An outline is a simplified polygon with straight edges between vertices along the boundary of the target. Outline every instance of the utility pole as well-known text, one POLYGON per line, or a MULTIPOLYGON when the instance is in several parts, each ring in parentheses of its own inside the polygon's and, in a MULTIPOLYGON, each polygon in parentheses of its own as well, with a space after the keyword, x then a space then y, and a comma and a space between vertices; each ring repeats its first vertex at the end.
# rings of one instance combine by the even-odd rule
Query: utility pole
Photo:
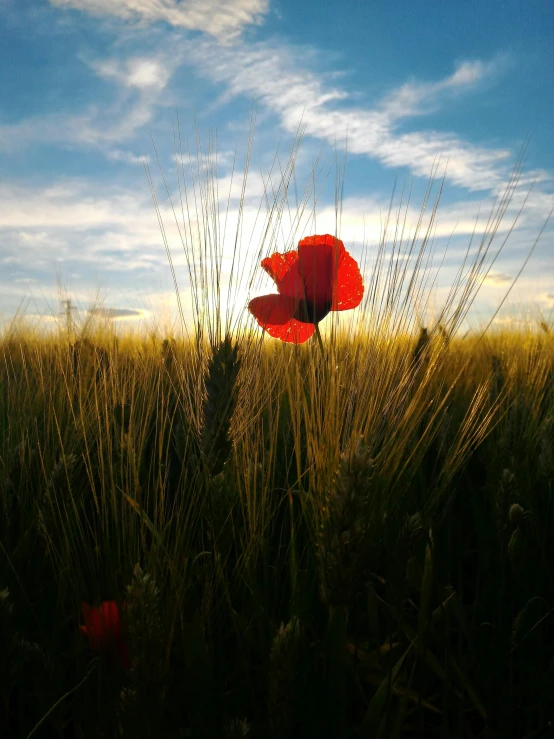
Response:
POLYGON ((62 311, 60 312, 60 316, 64 316, 65 320, 66 329, 68 337, 72 337, 73 327, 73 318, 72 313, 74 309, 71 299, 66 299, 61 301, 62 311))

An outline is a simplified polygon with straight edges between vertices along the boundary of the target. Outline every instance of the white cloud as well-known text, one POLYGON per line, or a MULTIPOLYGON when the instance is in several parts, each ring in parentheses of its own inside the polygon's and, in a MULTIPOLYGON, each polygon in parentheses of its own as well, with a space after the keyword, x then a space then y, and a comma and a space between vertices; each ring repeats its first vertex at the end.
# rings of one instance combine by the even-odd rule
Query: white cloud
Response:
POLYGON ((461 63, 453 74, 441 80, 434 82, 425 82, 413 81, 403 85, 395 90, 380 103, 379 110, 388 116, 391 124, 406 118, 428 114, 438 107, 445 96, 462 93, 475 88, 478 83, 496 76, 503 65, 503 60, 499 59, 486 63, 476 60, 461 63))
POLYGON ((107 151, 106 156, 109 161, 118 161, 133 165, 137 165, 144 166, 145 160, 148 164, 150 161, 150 157, 146 155, 139 155, 132 152, 119 149, 118 148, 107 151))
MULTIPOLYGON (((139 98, 129 105, 126 97, 110 110, 91 107, 84 114, 68 117, 57 115, 0 126, 0 147, 11 152, 31 142, 95 147, 111 160, 139 165, 140 155, 125 151, 121 146, 153 119, 155 105, 175 103, 169 83, 176 70, 184 63, 193 65, 199 75, 226 87, 219 104, 241 95, 261 102, 265 110, 277 115, 285 129, 293 135, 302 121, 309 136, 334 145, 347 139, 350 153, 370 157, 391 168, 407 167, 415 176, 428 178, 438 160, 447 167, 446 176, 449 181, 470 191, 488 191, 496 194, 504 188, 509 176, 512 151, 473 145, 454 133, 432 130, 407 132, 399 128, 408 119, 428 114, 445 103, 452 94, 462 94, 495 77, 506 63, 501 57, 485 63, 479 60, 463 62, 448 76, 433 82, 412 81, 397 88, 371 106, 346 106, 346 101, 358 97, 335 86, 336 73, 327 79, 311 71, 306 61, 317 57, 316 51, 268 42, 227 48, 210 40, 189 38, 172 44, 172 50, 150 56, 134 56, 127 59, 83 60, 101 77, 119 82, 126 95, 135 94, 139 98)), ((146 2, 129 0, 122 5, 124 14, 146 13, 146 2)), ((86 9, 105 7, 103 1, 56 0, 67 6, 72 3, 86 9)), ((537 171, 539 182, 553 181, 550 173, 537 171)), ((551 198, 550 193, 543 193, 544 198, 551 198)))
POLYGON ((102 16, 114 16, 126 21, 140 21, 144 23, 165 22, 177 28, 204 32, 222 41, 233 41, 247 25, 260 25, 269 9, 269 0, 204 0, 50 0, 53 5, 63 9, 71 8, 102 16))
MULTIPOLYGON (((169 267, 153 206, 146 196, 138 196, 135 191, 112 187, 99 191, 92 185, 77 181, 66 182, 39 189, 0 186, 0 199, 5 207, 0 211, 1 271, 9 269, 14 278, 22 280, 30 273, 31 280, 43 276, 42 284, 52 279, 56 265, 67 272, 85 275, 78 283, 90 287, 100 275, 114 275, 118 285, 137 285, 135 275, 139 275, 146 289, 157 290, 156 281, 170 281, 169 267)), ((309 206, 294 230, 287 206, 272 228, 267 229, 265 208, 258 218, 258 203, 263 195, 264 177, 253 174, 249 176, 242 227, 239 233, 239 256, 236 263, 243 274, 229 298, 236 311, 241 312, 249 297, 265 292, 272 287, 258 264, 258 249, 262 246, 262 256, 289 248, 293 242, 310 232, 338 233, 352 253, 358 258, 364 245, 369 266, 373 263, 376 247, 382 236, 382 217, 388 209, 388 197, 346 198, 342 205, 342 218, 338 230, 334 205, 320 204, 314 224, 309 206), (275 240, 264 240, 264 233, 269 233, 275 240), (249 292, 248 285, 251 276, 255 279, 249 292)), ((454 229, 465 242, 462 247, 450 247, 441 272, 441 284, 451 284, 467 248, 467 239, 475 227, 476 204, 468 201, 439 207, 434 235, 438 241, 431 274, 438 268, 448 238, 454 229)), ((223 256, 223 296, 227 295, 226 276, 229 272, 237 225, 240 189, 234 188, 228 212, 222 207, 218 237, 223 256)), ((511 261, 499 263, 489 282, 493 304, 497 289, 510 274, 516 274, 521 263, 520 255, 527 251, 541 226, 531 222, 512 235, 521 242, 517 252, 510 251, 511 261)), ((186 309, 190 302, 186 261, 169 202, 161 202, 160 207, 186 309)), ((420 213, 415 203, 407 211, 405 243, 412 237, 420 213)), ((222 175, 213 189, 226 204, 230 182, 228 175, 222 175)), ((476 228, 477 243, 485 230, 489 207, 493 202, 487 200, 476 228)), ((18 294, 22 297, 31 284, 17 283, 12 279, 12 292, 2 289, 4 298, 18 294)), ((509 211, 498 235, 505 234, 512 224, 513 211, 509 211)), ((389 246, 394 236, 395 207, 388 234, 389 246)), ((198 227, 193 213, 190 230, 196 238, 198 227)), ((429 216, 428 210, 418 240, 424 236, 429 216)), ((529 264, 529 274, 537 274, 537 268, 529 264)), ((296 215, 291 201, 291 218, 296 215)), ((239 173, 234 185, 242 179, 239 173)))
POLYGON ((12 229, 25 230, 22 239, 40 238, 42 244, 48 236, 44 229, 67 228, 80 232, 99 227, 107 227, 115 225, 130 225, 141 213, 141 202, 136 193, 129 190, 120 190, 114 189, 97 192, 89 185, 77 180, 67 184, 63 184, 37 189, 0 184, 0 199, 7 206, 0 211, 0 229, 12 229), (30 229, 41 229, 41 233, 30 236, 30 229))
POLYGON ((12 153, 34 144, 57 144, 69 149, 78 146, 95 148, 110 154, 112 145, 126 142, 139 129, 151 121, 153 102, 142 99, 124 109, 119 108, 109 111, 101 111, 95 106, 90 106, 87 112, 79 115, 69 115, 57 113, 41 117, 30 118, 13 124, 0 124, 0 152, 12 153))
POLYGON ((97 76, 117 83, 120 87, 113 102, 107 105, 91 103, 83 113, 68 114, 61 111, 38 117, 28 118, 14 123, 0 124, 0 152, 12 153, 34 144, 54 144, 70 149, 76 147, 90 147, 101 151, 108 159, 134 164, 143 163, 140 156, 123 150, 117 145, 125 144, 141 129, 152 121, 154 111, 158 105, 166 106, 175 103, 167 89, 168 83, 180 62, 180 53, 162 53, 150 56, 134 56, 124 60, 112 59, 91 59, 81 53, 78 58, 95 72, 97 76))
POLYGON ((88 314, 96 317, 105 318, 111 320, 132 319, 144 317, 145 312, 141 310, 104 307, 96 307, 88 310, 88 314))
POLYGON ((471 84, 473 84, 481 79, 491 71, 491 65, 482 63, 483 62, 476 60, 478 61, 466 62, 461 64, 453 75, 443 83, 445 87, 453 87, 471 84))
MULTIPOLYGON (((161 311, 175 313, 175 295, 159 292, 171 284, 169 268, 153 209, 143 203, 142 212, 125 206, 126 199, 114 199, 113 210, 107 213, 103 204, 100 210, 116 223, 103 227, 98 223, 94 235, 76 231, 73 216, 73 203, 67 202, 68 224, 64 227, 61 211, 57 213, 58 225, 43 233, 51 233, 53 244, 28 241, 24 246, 11 237, 13 232, 0 229, 3 252, 12 260, 9 266, 1 259, 7 269, 17 268, 17 280, 31 267, 34 280, 40 277, 39 283, 5 283, 8 273, 0 266, 0 272, 7 276, 0 281, 0 308, 11 303, 13 310, 26 294, 50 295, 50 301, 56 301, 57 291, 45 289, 54 281, 54 270, 62 269, 66 274, 78 269, 83 276, 68 293, 79 302, 86 304, 85 295, 98 285, 99 279, 113 290, 117 289, 116 297, 127 296, 131 306, 150 303, 156 306, 156 315, 161 311)), ((230 208, 226 233, 220 235, 223 252, 222 297, 225 305, 228 298, 235 316, 244 316, 248 298, 275 290, 271 281, 259 267, 257 249, 262 243, 266 223, 264 217, 256 224, 256 208, 247 204, 241 236, 237 264, 244 273, 230 292, 227 279, 236 230, 237 210, 230 208), (252 275, 253 281, 251 289, 247 286, 252 275)), ((366 246, 365 256, 368 268, 375 264, 376 245, 381 237, 378 201, 348 201, 344 203, 340 235, 353 255, 359 260, 362 244, 366 246)), ((192 318, 192 300, 185 260, 170 210, 164 209, 163 214, 187 320, 192 318)), ((441 268, 439 281, 441 288, 434 291, 440 305, 445 298, 462 259, 454 255, 441 268)), ((285 210, 277 242, 264 243, 262 256, 289 248, 290 225, 285 210)), ((333 207, 323 207, 317 214, 317 232, 335 232, 335 212, 333 207)), ((481 298, 491 307, 498 303, 498 284, 482 290, 481 298)), ((444 237, 429 268, 431 279, 439 267, 446 242, 444 237)), ((305 214, 295 238, 312 232, 309 213, 305 214)), ((511 260, 500 266, 516 273, 522 260, 510 252, 511 260)), ((537 266, 530 263, 526 281, 534 288, 536 284, 537 266)), ((409 210, 406 238, 413 233, 417 212, 409 210)), ((93 211, 98 198, 87 199, 82 193, 80 200, 87 200, 80 213, 85 216, 87 208, 93 211)), ((48 217, 48 205, 40 206, 40 198, 34 200, 44 220, 48 217)), ((444 233, 452 228, 452 223, 442 225, 444 233)), ((389 250, 394 232, 393 227, 388 236, 389 250)), ((527 249, 535 234, 527 234, 527 249)), ((425 294, 421 294, 420 309, 424 304, 425 294)))
POLYGON ((153 89, 159 91, 165 88, 171 76, 173 69, 169 61, 161 58, 133 57, 126 60, 111 59, 99 60, 88 62, 89 66, 100 76, 106 79, 113 79, 128 87, 133 87, 143 90, 153 89))
POLYGON ((512 284, 513 278, 510 274, 490 272, 485 279, 485 283, 494 286, 506 286, 512 284))
POLYGON ((448 160, 447 178, 455 184, 472 191, 491 190, 505 185, 509 172, 507 161, 512 156, 510 151, 473 145, 453 133, 432 130, 408 132, 399 132, 399 124, 407 118, 424 115, 437 108, 445 95, 470 89, 497 72, 497 63, 476 61, 462 63, 450 76, 433 83, 412 82, 401 86, 371 107, 338 107, 336 103, 351 97, 343 90, 326 84, 324 79, 307 69, 302 49, 266 42, 232 49, 217 48, 209 41, 204 40, 190 46, 187 60, 194 64, 199 74, 226 86, 226 97, 245 96, 258 100, 281 119, 282 126, 293 134, 302 120, 309 135, 333 145, 347 138, 349 152, 372 157, 389 167, 407 167, 417 176, 428 177, 437 159, 448 160))

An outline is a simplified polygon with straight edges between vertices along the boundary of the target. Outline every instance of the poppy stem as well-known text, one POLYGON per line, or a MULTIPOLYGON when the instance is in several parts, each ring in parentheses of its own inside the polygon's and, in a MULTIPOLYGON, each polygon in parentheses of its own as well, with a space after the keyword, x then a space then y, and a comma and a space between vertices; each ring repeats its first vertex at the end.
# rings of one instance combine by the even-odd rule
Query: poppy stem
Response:
POLYGON ((315 335, 321 351, 322 358, 323 374, 327 385, 328 383, 328 370, 326 361, 325 350, 323 345, 322 338, 320 332, 318 323, 315 323, 315 335))
POLYGON ((325 357, 325 352, 320 332, 318 323, 315 323, 315 335, 321 351, 323 360, 325 357))

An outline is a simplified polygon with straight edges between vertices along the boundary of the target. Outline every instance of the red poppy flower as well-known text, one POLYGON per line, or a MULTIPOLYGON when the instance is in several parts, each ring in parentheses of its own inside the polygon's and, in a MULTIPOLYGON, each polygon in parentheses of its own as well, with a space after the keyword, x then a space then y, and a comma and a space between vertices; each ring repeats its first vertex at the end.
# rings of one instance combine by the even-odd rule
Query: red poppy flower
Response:
POLYGON ((262 260, 261 265, 274 280, 279 294, 261 296, 249 301, 249 310, 260 325, 272 336, 291 343, 303 343, 312 336, 318 323, 331 311, 342 311, 357 307, 362 300, 364 288, 358 264, 345 249, 343 242, 330 234, 306 237, 299 242, 297 251, 290 251, 283 254, 277 253, 262 260))
POLYGON ((131 666, 126 643, 123 637, 117 604, 113 601, 104 601, 99 607, 95 608, 83 602, 81 607, 86 624, 80 626, 81 631, 87 636, 91 648, 95 650, 104 650, 114 646, 121 664, 127 669, 131 666))

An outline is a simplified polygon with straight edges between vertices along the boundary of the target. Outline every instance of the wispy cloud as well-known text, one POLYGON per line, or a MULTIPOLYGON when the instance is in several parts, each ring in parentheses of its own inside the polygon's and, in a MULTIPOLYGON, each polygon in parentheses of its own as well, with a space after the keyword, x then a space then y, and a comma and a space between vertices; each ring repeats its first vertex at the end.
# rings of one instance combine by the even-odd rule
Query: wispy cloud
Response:
MULTIPOLYGON (((5 206, 0 213, 0 234, 2 241, 1 271, 17 279, 27 277, 53 279, 53 270, 63 268, 65 272, 87 274, 86 282, 94 281, 93 275, 110 275, 121 284, 130 287, 138 281, 153 288, 153 280, 169 279, 169 269, 157 220, 148 194, 112 186, 99 190, 93 183, 67 181, 59 185, 42 188, 0 186, 0 198, 5 206)), ((263 242, 267 219, 258 217, 258 204, 263 197, 264 177, 252 173, 247 186, 239 247, 246 280, 252 272, 261 279, 263 273, 256 266, 255 252, 260 244, 264 244, 264 254, 290 248, 290 238, 297 239, 312 231, 333 233, 338 232, 357 256, 363 247, 367 247, 370 264, 382 235, 383 218, 388 207, 389 196, 366 198, 347 198, 343 201, 341 222, 337 225, 335 205, 322 204, 318 209, 315 222, 310 207, 294 227, 295 207, 285 208, 279 219, 278 242, 263 242)), ((456 232, 458 241, 449 247, 448 258, 442 271, 446 282, 453 277, 467 248, 467 237, 475 231, 478 242, 486 227, 487 218, 483 217, 476 223, 475 202, 440 206, 433 235, 437 243, 437 266, 451 233, 456 232)), ((226 230, 222 221, 216 230, 224 259, 223 271, 227 273, 233 253, 238 224, 241 173, 233 183, 229 208, 224 207, 226 230)), ((170 203, 160 202, 161 213, 181 288, 188 290, 186 262, 170 203)), ((504 285, 510 274, 517 272, 520 260, 532 243, 537 232, 535 223, 517 231, 518 244, 510 252, 511 263, 490 277, 491 290, 504 285)), ((420 213, 415 203, 407 210, 405 239, 407 243, 413 236, 420 213)), ((212 185, 224 205, 230 189, 230 175, 223 173, 212 185)), ((512 225, 513 211, 509 211, 499 230, 499 241, 512 225)), ((202 220, 198 225, 193 211, 189 223, 194 238, 203 229, 202 220)), ((395 213, 389 230, 388 242, 393 238, 395 213)), ((423 236, 429 216, 427 212, 419 237, 423 236)), ((239 299, 246 301, 247 291, 242 289, 239 299)), ((17 284, 20 294, 26 286, 17 284)), ((173 203, 178 206, 178 192, 173 203)))
POLYGON ((143 311, 129 309, 98 307, 100 308, 92 308, 88 310, 88 313, 93 316, 112 320, 121 319, 143 317, 144 313, 143 311))
POLYGON ((507 57, 499 57, 492 61, 484 62, 477 60, 462 62, 453 74, 443 79, 435 82, 412 81, 396 89, 381 102, 379 106, 380 113, 388 116, 391 126, 403 119, 430 114, 439 107, 442 101, 449 97, 466 93, 470 90, 475 89, 480 82, 493 79, 499 75, 507 64, 507 57))
POLYGON ((314 54, 304 54, 302 49, 269 41, 233 49, 221 48, 217 51, 212 42, 203 40, 190 47, 188 60, 195 63, 198 74, 225 86, 227 98, 245 96, 255 99, 278 116, 284 128, 293 134, 302 120, 308 135, 332 144, 347 138, 350 153, 370 156, 388 167, 408 167, 414 175, 428 177, 438 157, 448 160, 447 179, 471 191, 492 190, 506 182, 511 151, 504 149, 494 149, 471 144, 454 133, 431 130, 407 132, 400 131, 400 124, 408 119, 425 115, 439 107, 448 96, 474 89, 477 84, 497 74, 506 60, 483 62, 478 60, 461 63, 450 76, 435 82, 410 82, 397 88, 370 107, 348 106, 343 105, 351 96, 348 92, 326 82, 326 78, 306 68, 305 60, 314 54))
POLYGON ((127 164, 144 166, 146 159, 146 163, 150 163, 150 157, 147 155, 141 154, 143 155, 136 154, 130 151, 122 150, 117 148, 106 152, 107 160, 123 162, 127 164))
POLYGON ((177 28, 195 31, 201 31, 215 37, 220 41, 228 42, 237 38, 246 26, 260 24, 269 9, 269 0, 189 0, 50 0, 52 5, 62 8, 71 8, 102 16, 114 16, 126 21, 149 23, 163 21, 177 28))
POLYGON ((23 150, 32 145, 56 145, 68 149, 97 149, 109 159, 135 164, 140 163, 140 156, 125 152, 120 147, 129 143, 136 133, 152 122, 155 109, 160 106, 167 107, 175 102, 167 88, 169 81, 180 63, 180 55, 161 52, 150 56, 134 56, 121 60, 112 58, 96 59, 82 53, 78 54, 78 60, 90 68, 95 75, 115 85, 115 99, 108 104, 89 103, 83 112, 69 113, 62 111, 31 117, 12 123, 0 123, 0 152, 11 153, 23 150))
POLYGON ((485 283, 494 286, 504 286, 509 285, 513 281, 513 277, 508 274, 502 273, 496 273, 492 272, 485 278, 485 283))
MULTIPOLYGON (((7 300, 13 307, 26 294, 39 288, 36 283, 14 282, 30 273, 32 279, 39 278, 40 293, 45 294, 44 286, 54 281, 54 272, 63 269, 65 274, 79 272, 87 277, 76 280, 70 295, 86 303, 86 292, 98 279, 109 280, 118 297, 130 295, 130 306, 141 304, 136 291, 142 289, 151 301, 156 299, 159 291, 170 284, 169 268, 153 206, 133 192, 111 187, 99 194, 93 185, 67 182, 62 186, 33 190, 20 188, 11 202, 0 190, 0 196, 7 206, 0 215, 0 236, 3 247, 0 262, 2 303, 7 300)), ((363 246, 367 247, 368 269, 373 264, 375 248, 381 237, 382 217, 388 205, 387 198, 348 198, 344 200, 340 233, 352 252, 359 258, 363 246)), ((271 283, 259 267, 255 253, 266 229, 265 218, 257 220, 257 196, 245 202, 239 262, 245 268, 245 279, 229 299, 239 313, 253 294, 266 292, 271 283), (251 275, 255 278, 251 293, 246 286, 251 275)), ((191 298, 184 255, 170 208, 161 202, 162 217, 167 233, 186 315, 190 316, 191 298)), ((516 273, 536 232, 518 231, 521 247, 510 249, 509 264, 501 263, 506 272, 497 271, 484 287, 483 296, 493 306, 498 302, 498 288, 507 285, 501 281, 516 273)), ((476 222, 468 217, 460 223, 448 219, 448 210, 441 217, 440 211, 435 235, 437 249, 431 273, 439 266, 448 237, 457 224, 462 253, 467 249, 467 234, 472 232, 476 222)), ((225 217, 227 229, 219 234, 224 255, 222 296, 225 301, 228 293, 225 280, 234 246, 238 214, 236 203, 232 203, 225 217)), ((335 207, 325 205, 317 211, 317 224, 312 224, 309 208, 303 217, 296 238, 311 232, 312 226, 319 232, 335 232, 337 228, 335 207)), ((264 254, 287 248, 281 239, 288 239, 292 226, 286 207, 280 219, 279 243, 265 244, 264 254)), ((460 263, 459 251, 449 248, 450 259, 441 268, 441 285, 450 285, 460 263)), ((416 205, 408 210, 405 239, 410 240, 419 215, 416 205)), ((171 296, 156 304, 167 311, 172 305, 171 296)), ((486 223, 484 218, 478 223, 476 234, 482 233, 486 223)), ((100 318, 124 318, 104 312, 96 314, 100 318)), ((394 233, 394 224, 388 234, 389 247, 394 233)), ((55 303, 56 291, 45 291, 55 303)), ((541 287, 546 296, 550 286, 548 282, 541 287)), ((509 220, 500 230, 505 233, 511 224, 509 220)), ((197 229, 194 219, 191 225, 195 234, 197 229)), ((544 295, 540 304, 549 305, 544 295)), ((116 306, 103 311, 119 311, 116 306)), ((453 205, 453 216, 459 215, 453 205)))
POLYGON ((141 99, 129 105, 122 106, 116 105, 110 110, 100 110, 98 106, 90 105, 85 113, 77 115, 68 115, 64 113, 56 113, 28 118, 19 122, 7 124, 0 124, 0 153, 14 153, 36 144, 44 145, 49 144, 58 145, 70 150, 79 147, 85 149, 90 147, 110 153, 112 145, 125 143, 140 129, 151 121, 154 101, 141 99))
MULTIPOLYGON (((303 48, 280 42, 238 43, 231 48, 213 40, 183 36, 166 40, 165 49, 157 54, 104 59, 79 57, 99 76, 118 85, 122 92, 121 98, 107 110, 92 105, 82 114, 68 117, 58 114, 0 126, 0 150, 13 151, 30 143, 49 142, 64 146, 96 147, 112 160, 138 164, 141 157, 135 153, 124 154, 124 145, 152 120, 156 106, 178 103, 178 96, 170 84, 177 70, 192 64, 197 75, 224 87, 219 104, 239 96, 259 101, 265 110, 277 116, 285 130, 294 135, 301 120, 309 136, 332 145, 347 140, 350 153, 369 157, 390 168, 407 167, 414 176, 428 178, 439 159, 447 167, 446 176, 449 181, 470 191, 488 191, 496 194, 506 185, 514 152, 470 143, 457 133, 433 130, 404 130, 408 121, 426 116, 446 105, 453 96, 466 94, 496 80, 510 66, 507 56, 498 56, 489 61, 471 60, 460 63, 449 76, 433 81, 412 80, 396 88, 369 106, 352 105, 358 95, 336 86, 337 74, 324 75, 309 69, 319 55, 314 48, 303 48)), ((55 0, 60 7, 76 7, 96 13, 118 13, 112 8, 120 8, 123 18, 137 13, 147 23, 177 7, 172 1, 156 5, 157 11, 147 11, 154 5, 141 0, 127 1, 118 5, 104 0, 55 0)), ((179 5, 178 11, 193 12, 191 3, 179 5)), ((550 173, 538 172, 540 181, 552 180, 550 173)))
POLYGON ((0 228, 5 229, 9 228, 29 230, 39 228, 43 233, 38 235, 46 239, 46 228, 69 228, 78 232, 99 227, 112 227, 118 225, 130 225, 140 214, 147 196, 145 191, 142 201, 133 190, 111 187, 103 188, 103 194, 96 189, 93 184, 74 179, 47 187, 28 187, 0 184, 0 198, 5 206, 0 213, 0 228))
POLYGON ((124 60, 114 59, 97 60, 89 62, 89 66, 101 77, 115 80, 127 87, 136 88, 143 90, 153 89, 157 91, 163 90, 166 86, 173 70, 166 60, 138 56, 124 60))

